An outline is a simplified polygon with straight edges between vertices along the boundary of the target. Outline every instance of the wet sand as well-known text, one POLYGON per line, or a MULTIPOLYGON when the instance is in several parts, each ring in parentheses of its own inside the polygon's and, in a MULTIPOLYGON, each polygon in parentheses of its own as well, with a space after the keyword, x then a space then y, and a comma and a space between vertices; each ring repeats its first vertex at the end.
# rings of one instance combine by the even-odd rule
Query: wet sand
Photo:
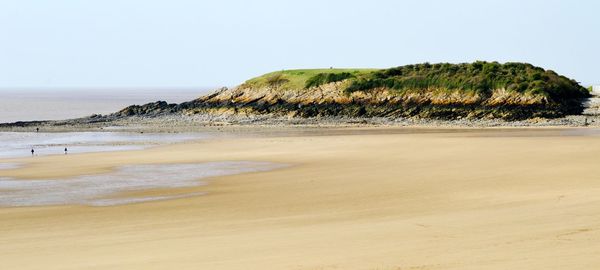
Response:
POLYGON ((285 163, 291 166, 282 169, 206 179, 207 185, 166 191, 152 190, 143 193, 155 195, 197 192, 204 195, 171 200, 105 207, 69 206, 0 208, 0 269, 458 269, 597 269, 600 264, 600 137, 560 131, 527 130, 510 135, 503 132, 437 132, 396 134, 392 132, 375 132, 331 135, 319 134, 219 139, 157 147, 147 150, 1 160, 5 163, 25 163, 25 167, 0 170, 0 176, 27 178, 56 178, 109 172, 116 166, 155 163, 166 164, 217 161, 245 161, 285 163))

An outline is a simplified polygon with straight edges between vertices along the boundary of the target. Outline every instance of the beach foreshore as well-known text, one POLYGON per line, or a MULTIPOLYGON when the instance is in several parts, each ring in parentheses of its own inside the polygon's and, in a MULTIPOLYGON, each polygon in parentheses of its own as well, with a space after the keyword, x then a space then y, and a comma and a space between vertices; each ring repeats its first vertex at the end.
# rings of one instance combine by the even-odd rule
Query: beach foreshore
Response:
POLYGON ((128 117, 94 116, 74 119, 7 123, 0 123, 0 132, 30 132, 34 131, 55 132, 90 131, 171 132, 180 132, 217 131, 248 131, 264 129, 272 130, 289 129, 342 128, 370 128, 374 127, 393 128, 491 128, 563 127, 600 127, 600 114, 584 115, 574 115, 558 118, 535 118, 510 121, 499 119, 469 119, 465 118, 452 120, 444 119, 411 118, 357 117, 314 117, 310 118, 294 117, 279 117, 270 115, 200 114, 187 115, 181 114, 164 114, 152 116, 132 116, 128 117))
POLYGON ((0 176, 32 179, 63 178, 108 172, 120 165, 188 163, 220 161, 248 161, 281 163, 289 166, 274 170, 204 179, 208 185, 188 188, 143 191, 144 195, 199 193, 203 195, 170 200, 104 207, 74 205, 39 207, 0 208, 0 269, 396 269, 596 269, 600 264, 600 201, 597 196, 600 191, 600 140, 595 136, 578 136, 592 129, 482 129, 412 130, 380 127, 376 129, 315 132, 275 132, 268 135, 223 137, 202 141, 161 146, 145 150, 49 156, 19 159, 6 159, 1 162, 23 164, 19 167, 0 170, 0 176))

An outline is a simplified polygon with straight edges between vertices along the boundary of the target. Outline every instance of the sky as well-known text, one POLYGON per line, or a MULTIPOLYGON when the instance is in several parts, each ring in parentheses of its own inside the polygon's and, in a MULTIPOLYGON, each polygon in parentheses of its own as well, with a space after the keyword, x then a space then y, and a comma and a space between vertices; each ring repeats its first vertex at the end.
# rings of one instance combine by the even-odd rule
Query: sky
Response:
POLYGON ((68 88, 181 88, 234 86, 252 77, 271 71, 286 69, 332 67, 358 67, 383 68, 423 62, 445 62, 456 63, 480 60, 507 62, 527 62, 552 70, 586 84, 600 84, 600 1, 568 0, 487 0, 472 1, 462 0, 388 0, 305 0, 299 1, 265 0, 246 1, 224 0, 202 1, 196 0, 0 0, 0 89, 28 88, 45 89, 68 88))

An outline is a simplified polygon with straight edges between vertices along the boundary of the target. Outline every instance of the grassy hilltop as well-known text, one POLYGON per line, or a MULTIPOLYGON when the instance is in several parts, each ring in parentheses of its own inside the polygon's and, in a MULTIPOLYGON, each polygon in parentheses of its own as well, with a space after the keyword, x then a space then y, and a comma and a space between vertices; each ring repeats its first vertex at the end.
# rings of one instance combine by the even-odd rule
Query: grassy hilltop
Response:
POLYGON ((523 63, 510 63, 502 64, 495 62, 485 62, 479 61, 474 63, 452 64, 446 63, 432 64, 428 63, 402 66, 388 69, 310 69, 279 71, 266 74, 246 81, 244 86, 257 88, 271 86, 281 90, 300 89, 308 89, 333 82, 346 81, 345 88, 346 92, 365 91, 381 88, 391 89, 399 93, 410 91, 427 92, 425 91, 474 92, 484 95, 491 95, 494 90, 502 89, 518 94, 540 96, 555 99, 565 99, 585 97, 590 94, 588 90, 575 81, 560 75, 553 71, 523 63))
POLYGON ((256 77, 245 82, 244 85, 251 87, 265 87, 279 84, 281 89, 296 89, 309 88, 313 85, 307 85, 307 83, 316 79, 323 77, 329 77, 348 74, 352 75, 347 78, 354 77, 360 77, 377 70, 378 69, 298 69, 294 70, 285 70, 268 73, 258 77, 256 77))

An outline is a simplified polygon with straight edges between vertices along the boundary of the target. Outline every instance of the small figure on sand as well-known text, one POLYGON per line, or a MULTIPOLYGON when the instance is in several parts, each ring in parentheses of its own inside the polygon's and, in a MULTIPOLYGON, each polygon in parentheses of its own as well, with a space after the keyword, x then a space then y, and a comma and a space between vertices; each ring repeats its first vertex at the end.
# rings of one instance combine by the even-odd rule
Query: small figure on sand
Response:
POLYGON ((36 130, 36 132, 39 132, 39 127, 37 127, 36 130))
POLYGON ((65 146, 64 150, 64 154, 67 155, 68 150, 65 146))
POLYGON ((32 156, 34 156, 34 152, 35 152, 33 148, 32 147, 31 152, 32 156))

